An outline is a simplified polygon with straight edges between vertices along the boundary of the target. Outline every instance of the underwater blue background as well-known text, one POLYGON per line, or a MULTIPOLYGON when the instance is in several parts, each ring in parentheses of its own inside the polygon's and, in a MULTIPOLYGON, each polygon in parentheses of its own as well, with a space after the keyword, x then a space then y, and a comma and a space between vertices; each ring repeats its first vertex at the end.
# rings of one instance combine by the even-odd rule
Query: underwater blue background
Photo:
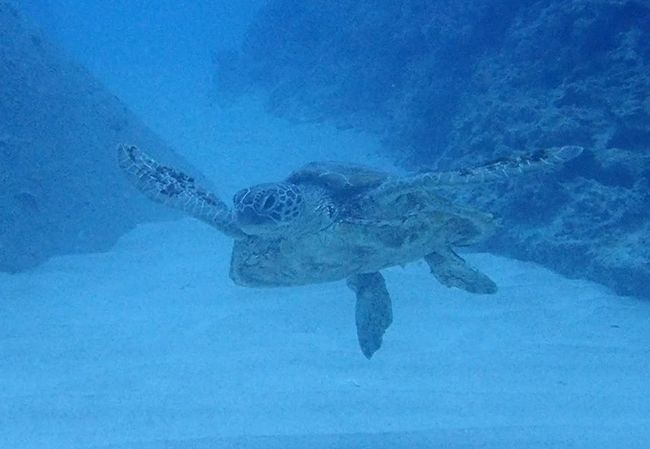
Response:
POLYGON ((646 448, 650 442, 650 302, 650 4, 630 0, 568 1, 294 1, 25 0, 0 3, 0 248, 0 447, 23 448, 372 448, 431 447, 488 448, 646 448), (242 186, 281 179, 294 169, 312 160, 344 160, 401 173, 426 169, 456 169, 531 150, 569 144, 583 145, 586 151, 560 171, 445 191, 452 200, 493 213, 500 220, 496 236, 462 255, 499 284, 497 295, 474 295, 438 284, 421 261, 384 272, 394 303, 394 320, 381 349, 370 362, 359 353, 355 335, 353 297, 343 282, 282 289, 249 289, 235 286, 228 276, 231 240, 195 220, 148 202, 122 178, 114 154, 119 142, 135 143, 165 162, 183 168, 226 201, 242 186))

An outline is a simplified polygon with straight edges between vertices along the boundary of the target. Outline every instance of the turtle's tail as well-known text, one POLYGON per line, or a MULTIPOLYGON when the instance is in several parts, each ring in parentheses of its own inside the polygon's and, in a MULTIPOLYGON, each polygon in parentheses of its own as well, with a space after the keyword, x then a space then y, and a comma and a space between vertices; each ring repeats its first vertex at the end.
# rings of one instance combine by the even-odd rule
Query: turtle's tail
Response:
POLYGON ((241 238, 244 234, 234 225, 231 212, 227 205, 215 195, 197 186, 194 179, 181 171, 160 164, 135 146, 122 144, 117 147, 119 165, 128 178, 147 198, 182 211, 215 227, 233 238, 241 238))

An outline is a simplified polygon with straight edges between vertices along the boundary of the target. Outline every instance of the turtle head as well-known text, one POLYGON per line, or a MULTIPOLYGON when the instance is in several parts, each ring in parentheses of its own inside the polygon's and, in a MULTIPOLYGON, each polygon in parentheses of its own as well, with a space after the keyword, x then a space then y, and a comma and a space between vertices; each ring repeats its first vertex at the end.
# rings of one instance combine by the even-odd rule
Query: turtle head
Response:
POLYGON ((241 190, 235 194, 233 199, 235 218, 238 227, 250 235, 267 235, 289 233, 300 231, 318 230, 324 228, 327 224, 332 222, 333 208, 320 206, 314 195, 300 186, 289 183, 274 183, 270 184, 262 184, 241 190))

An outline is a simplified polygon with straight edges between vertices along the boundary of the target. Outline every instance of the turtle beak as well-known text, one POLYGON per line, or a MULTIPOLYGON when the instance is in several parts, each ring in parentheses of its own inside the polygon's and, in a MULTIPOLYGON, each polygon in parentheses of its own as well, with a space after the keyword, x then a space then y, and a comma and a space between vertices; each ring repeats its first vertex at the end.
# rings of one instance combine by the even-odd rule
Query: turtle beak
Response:
POLYGON ((251 208, 247 208, 245 209, 236 211, 236 220, 239 226, 245 227, 246 226, 257 226, 266 224, 270 221, 268 218, 261 215, 257 213, 251 208))
POLYGON ((278 225, 271 217, 257 213, 253 208, 244 208, 246 209, 236 211, 235 216, 238 227, 244 232, 249 235, 255 235, 270 234, 278 231, 278 225))

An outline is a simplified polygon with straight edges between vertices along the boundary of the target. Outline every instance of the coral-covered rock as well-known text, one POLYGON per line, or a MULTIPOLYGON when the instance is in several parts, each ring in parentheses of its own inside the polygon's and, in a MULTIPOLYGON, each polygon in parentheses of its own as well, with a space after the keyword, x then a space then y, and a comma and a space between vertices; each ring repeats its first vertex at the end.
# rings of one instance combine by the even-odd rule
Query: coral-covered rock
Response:
POLYGON ((461 167, 518 151, 568 144, 584 145, 588 151, 560 174, 535 180, 523 179, 500 187, 496 197, 493 188, 449 193, 495 212, 502 217, 502 229, 489 248, 546 264, 568 275, 590 277, 626 293, 650 296, 648 185, 650 178, 650 4, 637 0, 437 1, 405 0, 389 2, 271 0, 252 26, 243 49, 218 59, 218 87, 223 97, 237 95, 249 89, 261 90, 267 97, 270 111, 299 120, 324 120, 381 134, 389 150, 411 167, 461 167))
POLYGON ((110 247, 119 236, 139 222, 171 217, 168 213, 142 200, 137 192, 128 186, 118 170, 115 149, 118 142, 127 141, 160 151, 164 158, 183 164, 157 137, 128 112, 123 104, 106 90, 84 70, 67 60, 41 36, 22 23, 16 11, 5 2, 0 2, 0 186, 0 271, 15 271, 31 267, 56 254, 104 250, 110 247))

